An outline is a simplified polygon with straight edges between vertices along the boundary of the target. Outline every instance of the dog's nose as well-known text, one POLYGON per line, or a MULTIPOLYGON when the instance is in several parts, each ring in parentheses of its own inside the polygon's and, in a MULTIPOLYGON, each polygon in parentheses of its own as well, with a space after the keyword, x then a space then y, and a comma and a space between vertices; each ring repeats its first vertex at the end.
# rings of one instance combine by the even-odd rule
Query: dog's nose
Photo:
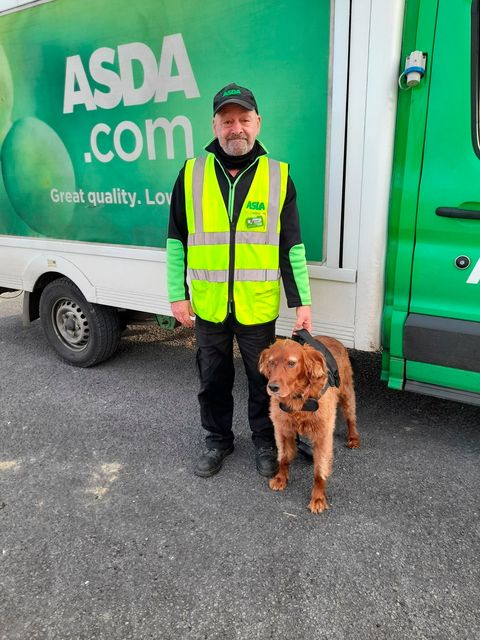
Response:
POLYGON ((274 382, 268 384, 268 387, 272 393, 278 393, 279 389, 280 389, 280 385, 274 382))

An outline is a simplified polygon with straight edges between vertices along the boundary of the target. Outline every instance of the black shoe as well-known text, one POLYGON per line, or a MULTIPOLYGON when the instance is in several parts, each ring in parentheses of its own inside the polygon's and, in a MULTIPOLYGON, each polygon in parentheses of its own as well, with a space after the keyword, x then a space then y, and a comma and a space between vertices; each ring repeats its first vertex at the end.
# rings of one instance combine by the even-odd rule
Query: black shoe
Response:
POLYGON ((298 451, 311 461, 312 461, 313 457, 313 450, 310 441, 297 435, 296 440, 297 447, 298 451))
POLYGON ((256 467, 259 474, 265 477, 272 477, 276 474, 278 470, 277 451, 275 447, 260 447, 256 449, 255 456, 256 467))
POLYGON ((200 456, 194 470, 194 474, 201 477, 209 477, 217 473, 221 468, 225 457, 233 452, 234 448, 233 445, 226 449, 210 448, 205 450, 200 456))

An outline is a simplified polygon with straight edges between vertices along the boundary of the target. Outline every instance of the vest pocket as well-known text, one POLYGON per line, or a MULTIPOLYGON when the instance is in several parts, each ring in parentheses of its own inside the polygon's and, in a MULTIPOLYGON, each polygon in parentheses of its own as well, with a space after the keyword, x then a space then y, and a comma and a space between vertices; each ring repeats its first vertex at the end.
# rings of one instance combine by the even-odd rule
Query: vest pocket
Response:
POLYGON ((224 282, 218 283, 205 281, 191 280, 192 302, 192 306, 196 314, 203 319, 212 322, 223 322, 227 316, 228 312, 228 284, 224 282))
POLYGON ((279 281, 270 281, 264 282, 260 281, 258 282, 236 282, 234 286, 234 295, 236 316, 239 322, 243 324, 259 324, 271 321, 278 316, 280 300, 280 290, 279 281))

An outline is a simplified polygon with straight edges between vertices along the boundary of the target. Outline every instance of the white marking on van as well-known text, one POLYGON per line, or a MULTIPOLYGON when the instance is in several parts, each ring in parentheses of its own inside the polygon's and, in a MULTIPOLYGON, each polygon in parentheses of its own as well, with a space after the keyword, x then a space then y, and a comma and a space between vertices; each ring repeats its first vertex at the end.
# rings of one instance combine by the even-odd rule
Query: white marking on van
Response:
POLYGON ((476 264, 466 282, 468 284, 478 284, 480 281, 480 258, 479 258, 476 264))

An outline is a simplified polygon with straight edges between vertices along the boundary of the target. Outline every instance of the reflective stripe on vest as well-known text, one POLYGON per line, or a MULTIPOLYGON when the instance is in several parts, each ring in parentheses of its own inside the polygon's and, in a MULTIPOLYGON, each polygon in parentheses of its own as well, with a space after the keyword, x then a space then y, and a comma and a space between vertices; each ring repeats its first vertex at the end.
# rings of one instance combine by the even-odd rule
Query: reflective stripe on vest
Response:
MULTIPOLYGON (((288 174, 288 165, 260 156, 251 186, 241 209, 235 229, 234 268, 230 266, 232 233, 229 214, 218 183, 215 170, 215 157, 211 155, 187 161, 185 169, 185 197, 188 232, 188 274, 191 282, 192 302, 193 308, 200 317, 213 322, 224 321, 229 309, 229 280, 230 276, 237 320, 245 324, 255 324, 269 321, 277 317, 280 297, 279 284, 280 275, 279 261, 280 213, 285 199, 288 174)), ((233 183, 229 202, 233 200, 236 183, 233 183)))
MULTIPOLYGON (((230 231, 226 232, 221 232, 197 233, 189 235, 188 244, 192 246, 227 244, 230 242, 230 231)), ((279 235, 275 233, 238 232, 237 231, 235 235, 237 243, 244 244, 263 244, 278 245, 279 239, 279 235)))
MULTIPOLYGON (((280 276, 279 270, 271 270, 251 269, 247 270, 243 269, 239 269, 235 271, 237 281, 247 282, 250 281, 277 281, 280 276)), ((206 281, 211 282, 228 282, 228 270, 211 270, 189 269, 189 274, 192 280, 206 281)))

